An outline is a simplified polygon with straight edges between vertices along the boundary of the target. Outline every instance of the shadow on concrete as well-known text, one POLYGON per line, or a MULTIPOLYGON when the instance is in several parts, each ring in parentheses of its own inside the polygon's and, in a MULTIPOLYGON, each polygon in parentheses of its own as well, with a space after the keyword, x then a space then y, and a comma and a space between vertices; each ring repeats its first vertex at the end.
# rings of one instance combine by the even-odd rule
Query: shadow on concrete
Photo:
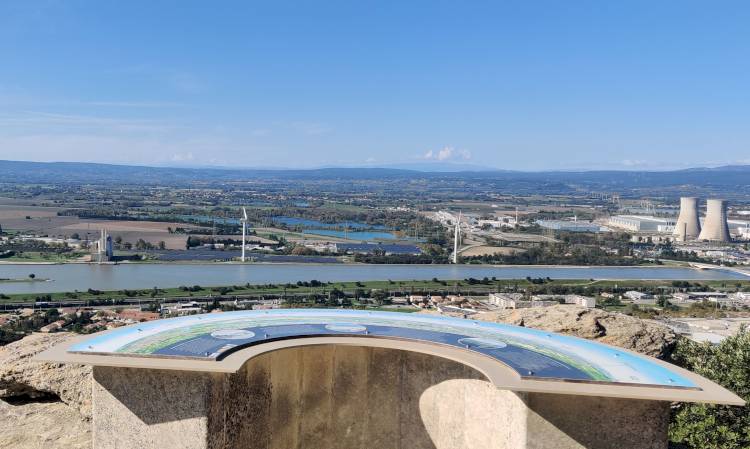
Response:
POLYGON ((437 446, 425 424, 420 400, 428 389, 447 381, 485 380, 480 373, 464 365, 435 356, 401 350, 365 347, 323 345, 313 347, 285 349, 255 358, 248 362, 238 376, 247 381, 229 380, 222 410, 225 422, 216 419, 212 434, 224 441, 225 449, 408 449, 441 449, 448 446, 437 446), (224 432, 220 438, 217 433, 224 432))
POLYGON ((562 447, 609 448, 636 448, 641 449, 666 448, 668 439, 667 433, 669 416, 669 403, 657 401, 639 400, 553 394, 530 394, 528 402, 530 414, 529 419, 529 440, 532 445, 543 439, 551 439, 553 435, 562 447))
POLYGON ((211 385, 211 374, 160 370, 121 368, 95 367, 94 376, 99 388, 106 390, 106 395, 97 397, 98 401, 112 400, 119 411, 124 407, 133 418, 140 420, 143 424, 150 425, 184 420, 206 416, 207 411, 205 399, 211 385))
MULTIPOLYGON (((434 429, 441 426, 440 416, 433 416, 437 407, 433 404, 426 408, 421 402, 427 391, 450 382, 460 386, 465 379, 491 387, 481 373, 465 365, 435 356, 403 350, 353 346, 320 345, 283 349, 252 358, 235 374, 228 375, 159 370, 96 367, 94 373, 97 384, 97 413, 118 414, 117 419, 127 423, 128 430, 144 435, 169 429, 191 429, 199 434, 205 431, 206 447, 212 449, 453 449, 465 446, 447 445, 454 429, 446 428, 440 431, 446 438, 435 438, 434 429)), ((435 397, 446 406, 464 407, 461 387, 435 397)))

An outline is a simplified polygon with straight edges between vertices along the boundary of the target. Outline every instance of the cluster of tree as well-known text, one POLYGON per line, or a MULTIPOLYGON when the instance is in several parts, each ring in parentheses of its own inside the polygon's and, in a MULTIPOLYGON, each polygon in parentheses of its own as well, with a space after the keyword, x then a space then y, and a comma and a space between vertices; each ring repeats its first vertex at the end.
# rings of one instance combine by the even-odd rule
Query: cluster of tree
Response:
POLYGON ((102 219, 111 220, 137 220, 138 218, 132 215, 128 214, 127 210, 110 208, 91 208, 87 209, 67 209, 56 212, 58 216, 76 216, 80 218, 102 219))
POLYGON ((299 287, 320 287, 324 285, 326 285, 326 283, 320 281, 315 279, 314 279, 310 281, 297 281, 296 285, 299 287))
POLYGON ((301 245, 293 245, 288 249, 288 253, 291 255, 307 256, 318 255, 319 252, 311 248, 301 245))
POLYGON ((680 289, 685 290, 689 289, 693 291, 709 291, 709 287, 706 285, 698 282, 692 283, 688 281, 675 280, 670 283, 672 287, 680 289))
POLYGON ((186 249, 190 249, 191 248, 200 246, 206 243, 205 239, 199 237, 189 236, 186 241, 186 249))
MULTIPOLYGON (((210 236, 201 236, 189 235, 186 241, 186 249, 188 249, 204 245, 214 245, 219 244, 227 246, 233 246, 240 247, 242 243, 241 239, 223 238, 217 238, 210 236)), ((253 236, 254 234, 248 234, 253 236)))
POLYGON ((539 246, 530 248, 525 251, 512 254, 489 254, 478 256, 463 257, 464 262, 473 263, 509 264, 518 265, 602 265, 630 266, 649 262, 644 259, 611 254, 601 247, 597 246, 578 246, 573 248, 563 243, 556 243, 552 244, 544 243, 539 246))
MULTIPOLYGON (((177 227, 173 228, 171 227, 167 227, 168 233, 173 234, 206 234, 207 229, 197 228, 191 228, 177 227)), ((248 235, 255 235, 255 231, 248 230, 248 235)), ((214 229, 211 229, 212 234, 214 229)))
MULTIPOLYGON (((714 259, 699 256, 695 251, 683 251, 675 249, 671 242, 667 242, 667 243, 656 245, 655 248, 658 252, 660 258, 665 259, 701 263, 713 263, 714 259)), ((734 265, 734 262, 724 262, 725 265, 734 265)))
POLYGON ((384 290, 376 289, 367 290, 363 289, 357 289, 352 293, 347 293, 337 288, 333 288, 328 292, 312 293, 308 295, 293 295, 286 298, 285 303, 290 306, 294 306, 302 304, 323 306, 328 307, 351 307, 354 300, 374 303, 379 306, 385 305, 390 303, 390 298, 388 292, 384 290))
MULTIPOLYGON (((670 439, 674 444, 687 449, 744 449, 750 447, 750 406, 743 407, 682 402, 673 405, 670 429, 670 439)), ((743 328, 735 335, 724 339, 719 345, 702 344, 686 339, 680 339, 671 357, 673 363, 707 378, 730 390, 750 404, 750 333, 747 328, 743 328)))
POLYGON ((79 313, 66 316, 66 329, 76 333, 86 333, 93 332, 96 330, 86 330, 85 327, 93 323, 92 317, 95 315, 91 312, 79 312, 79 313))
POLYGON ((53 308, 40 313, 35 313, 26 317, 19 317, 0 326, 0 346, 16 341, 33 332, 37 331, 43 327, 60 319, 59 313, 57 309, 53 308))
POLYGON ((49 243, 39 240, 8 240, 0 243, 0 250, 5 251, 9 251, 17 253, 30 252, 36 252, 56 254, 63 254, 71 252, 75 250, 66 243, 49 243))
MULTIPOLYGON (((482 280, 471 277, 464 280, 470 285, 475 285, 479 284, 484 285, 490 285, 497 279, 495 278, 491 279, 485 276, 482 280)), ((433 278, 434 283, 439 281, 435 278, 433 278)), ((441 284, 445 285, 445 282, 441 284)))
POLYGON ((151 250, 158 249, 162 250, 166 249, 166 243, 163 241, 159 241, 157 245, 156 245, 141 238, 139 238, 134 246, 136 250, 140 251, 147 250, 151 250))

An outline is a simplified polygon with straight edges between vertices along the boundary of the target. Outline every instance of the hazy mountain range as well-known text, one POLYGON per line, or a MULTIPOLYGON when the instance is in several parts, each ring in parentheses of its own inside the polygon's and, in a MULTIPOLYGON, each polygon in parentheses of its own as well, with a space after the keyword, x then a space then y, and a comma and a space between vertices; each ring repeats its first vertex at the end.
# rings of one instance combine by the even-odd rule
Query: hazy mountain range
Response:
POLYGON ((158 167, 71 162, 36 162, 0 160, 0 182, 10 183, 41 184, 75 183, 162 184, 168 185, 189 182, 229 182, 250 179, 353 179, 372 180, 415 178, 475 179, 503 181, 528 181, 551 182, 631 188, 689 185, 709 187, 737 187, 744 191, 750 183, 750 165, 742 165, 711 168, 695 168, 667 171, 629 171, 607 170, 577 171, 545 171, 531 172, 489 169, 484 171, 478 166, 465 166, 461 164, 400 166, 396 167, 331 167, 312 169, 254 169, 158 167))

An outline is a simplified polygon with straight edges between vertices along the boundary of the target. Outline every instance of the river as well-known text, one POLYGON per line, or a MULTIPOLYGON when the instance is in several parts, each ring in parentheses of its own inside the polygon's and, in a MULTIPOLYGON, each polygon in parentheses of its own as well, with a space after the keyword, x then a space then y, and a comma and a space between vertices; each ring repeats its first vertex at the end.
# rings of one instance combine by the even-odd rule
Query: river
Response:
POLYGON ((209 286, 250 284, 282 283, 313 280, 326 281, 408 280, 425 280, 436 278, 446 280, 472 278, 524 279, 528 276, 558 279, 651 279, 716 280, 749 279, 745 275, 725 270, 702 270, 674 267, 567 267, 460 265, 393 265, 335 264, 128 264, 110 265, 78 264, 40 265, 22 264, 0 264, 0 279, 27 279, 32 272, 39 279, 49 279, 49 282, 0 282, 0 294, 26 293, 30 294, 93 289, 102 290, 143 289, 157 286, 162 288, 189 285, 209 286))

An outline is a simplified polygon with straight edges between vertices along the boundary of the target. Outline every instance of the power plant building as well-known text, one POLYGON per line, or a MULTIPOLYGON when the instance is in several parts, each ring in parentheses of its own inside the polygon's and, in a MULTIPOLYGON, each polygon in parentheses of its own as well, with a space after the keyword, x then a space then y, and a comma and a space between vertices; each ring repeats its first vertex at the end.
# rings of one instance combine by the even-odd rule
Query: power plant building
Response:
POLYGON ((581 221, 551 220, 537 220, 536 223, 543 228, 571 232, 589 232, 596 233, 605 231, 606 229, 599 225, 588 221, 581 221))
POLYGON ((666 233, 673 232, 676 221, 672 218, 657 217, 651 216, 625 215, 611 216, 607 224, 612 227, 635 232, 643 232, 666 233))
POLYGON ((698 211, 698 199, 695 197, 682 197, 680 200, 680 212, 673 233, 680 241, 692 240, 698 237, 701 231, 701 226, 698 211))
POLYGON ((727 219, 727 204, 725 200, 717 199, 709 199, 707 202, 707 210, 702 229, 698 237, 699 240, 703 240, 719 242, 727 242, 731 241, 727 219))
POLYGON ((677 219, 642 215, 619 215, 610 217, 608 224, 610 227, 617 228, 633 232, 652 233, 671 233, 677 241, 684 241, 699 240, 715 242, 731 242, 732 234, 741 235, 748 233, 750 228, 750 222, 738 220, 727 220, 727 204, 725 200, 717 199, 711 199, 707 200, 706 216, 702 218, 699 213, 698 206, 698 199, 694 197, 682 197, 680 201, 680 211, 677 219))

